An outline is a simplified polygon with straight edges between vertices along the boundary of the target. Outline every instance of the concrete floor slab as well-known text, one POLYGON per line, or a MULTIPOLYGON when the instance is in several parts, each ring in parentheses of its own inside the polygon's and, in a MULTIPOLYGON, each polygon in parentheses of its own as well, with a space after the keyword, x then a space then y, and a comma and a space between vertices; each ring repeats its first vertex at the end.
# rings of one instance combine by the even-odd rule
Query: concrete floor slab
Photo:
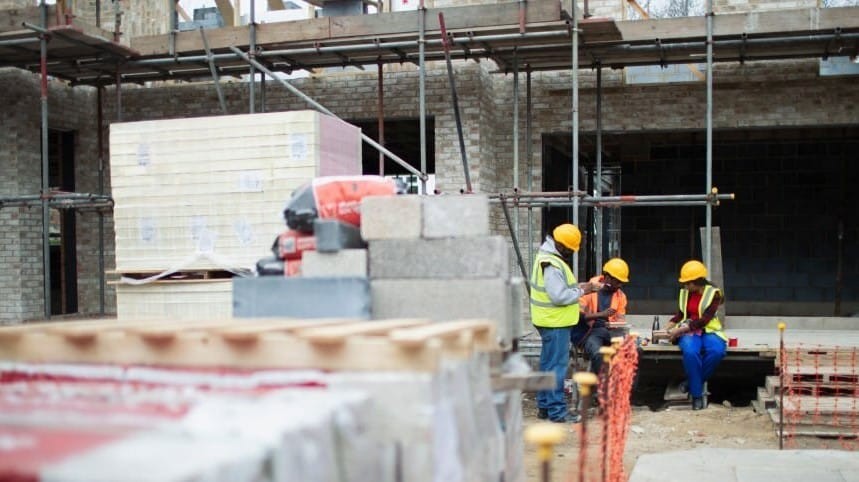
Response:
POLYGON ((634 467, 628 482, 669 482, 673 481, 720 482, 809 482, 859 482, 859 453, 829 450, 754 450, 699 448, 699 449, 651 454, 641 456, 634 467))

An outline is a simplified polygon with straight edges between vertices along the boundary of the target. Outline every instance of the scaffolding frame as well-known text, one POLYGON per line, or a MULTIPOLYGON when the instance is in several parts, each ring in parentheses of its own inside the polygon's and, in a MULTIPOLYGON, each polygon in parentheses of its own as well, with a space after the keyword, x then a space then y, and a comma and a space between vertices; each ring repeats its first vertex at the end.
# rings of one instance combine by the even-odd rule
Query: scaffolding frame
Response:
MULTIPOLYGON (((585 0, 585 13, 580 20, 573 0, 555 16, 546 4, 521 0, 508 4, 517 12, 513 21, 469 29, 458 26, 437 39, 427 34, 428 10, 421 0, 415 16, 417 32, 381 35, 360 35, 323 42, 301 39, 289 48, 276 48, 258 43, 259 25, 255 22, 253 0, 246 52, 236 46, 211 45, 202 29, 202 54, 178 52, 180 37, 171 15, 168 51, 146 56, 119 44, 121 13, 117 8, 113 39, 70 25, 71 12, 56 12, 57 23, 65 13, 66 25, 50 25, 46 1, 40 0, 41 27, 24 21, 26 31, 0 32, 0 67, 10 66, 38 72, 41 76, 42 188, 40 195, 0 198, 0 207, 42 204, 45 317, 50 319, 49 208, 99 210, 100 313, 104 315, 104 210, 112 208, 113 200, 104 193, 103 95, 104 86, 115 85, 117 121, 122 119, 121 83, 171 79, 186 80, 211 76, 219 95, 222 110, 226 112, 217 75, 249 74, 249 112, 255 112, 256 71, 261 71, 262 108, 265 112, 265 74, 275 78, 274 72, 341 66, 379 65, 378 120, 383 126, 383 64, 413 62, 419 67, 420 163, 419 171, 386 149, 380 128, 380 142, 362 137, 380 152, 380 173, 383 168, 382 155, 387 156, 420 178, 422 194, 426 194, 426 62, 454 58, 463 60, 489 58, 499 66, 498 72, 514 74, 513 193, 490 195, 492 201, 501 203, 523 275, 527 277, 519 246, 519 208, 527 208, 529 260, 533 257, 533 209, 537 207, 573 206, 573 222, 579 225, 579 207, 591 207, 601 215, 603 207, 654 206, 706 206, 705 264, 710 264, 712 208, 721 201, 733 199, 733 194, 719 194, 712 185, 712 62, 807 58, 859 54, 859 8, 845 7, 821 16, 822 9, 811 9, 820 28, 814 29, 802 21, 778 32, 762 31, 750 36, 745 30, 714 38, 714 16, 712 0, 707 1, 705 38, 692 31, 673 38, 657 28, 648 36, 627 41, 614 20, 590 17, 585 0), (579 69, 590 67, 597 70, 597 179, 601 181, 602 157, 602 68, 688 63, 690 56, 701 56, 702 50, 707 62, 706 94, 706 180, 704 194, 661 196, 603 196, 599 181, 591 196, 579 191, 579 69), (99 194, 50 192, 48 184, 47 103, 49 75, 69 81, 70 85, 89 85, 97 87, 99 194), (559 193, 533 191, 531 74, 535 71, 571 70, 571 125, 573 185, 571 191, 559 193), (519 71, 522 64, 526 71, 526 130, 527 192, 519 189, 519 71), (63 54, 49 62, 47 56, 48 41, 64 41, 63 54), (33 51, 26 46, 39 41, 38 65, 33 63, 33 51), (511 221, 506 205, 509 201, 517 208, 511 221), (449 44, 457 48, 454 53, 446 49, 449 44), (584 66, 579 55, 586 52, 584 66), (537 9, 536 20, 529 13, 537 9)), ((335 115, 283 79, 276 80, 321 112, 335 115)), ((493 6, 452 7, 443 11, 478 12, 507 8, 507 3, 493 6)), ((786 12, 771 12, 769 23, 776 23, 786 12)), ((602 253, 601 230, 597 230, 597 253, 602 253)), ((573 272, 579 276, 579 258, 575 255, 573 272)), ((404 12, 383 13, 380 7, 378 15, 400 15, 404 12)), ((100 24, 100 3, 96 1, 97 19, 100 24)))

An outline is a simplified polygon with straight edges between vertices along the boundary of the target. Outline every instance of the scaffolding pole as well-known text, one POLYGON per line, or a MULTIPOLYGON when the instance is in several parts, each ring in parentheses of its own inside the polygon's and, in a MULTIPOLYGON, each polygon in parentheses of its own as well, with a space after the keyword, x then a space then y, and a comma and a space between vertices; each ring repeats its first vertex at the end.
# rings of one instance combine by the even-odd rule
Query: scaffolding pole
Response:
MULTIPOLYGON (((104 195, 104 136, 103 99, 104 87, 100 86, 97 89, 97 127, 98 171, 98 191, 99 195, 104 195)), ((98 257, 99 285, 99 314, 105 315, 105 302, 106 298, 105 287, 105 261, 104 252, 105 248, 104 237, 104 213, 99 210, 98 215, 99 248, 98 257)))
MULTIPOLYGON (((706 186, 705 193, 710 193, 712 190, 712 151, 713 135, 712 131, 713 91, 713 4, 712 0, 707 0, 707 15, 706 19, 707 39, 707 45, 706 106, 706 186)), ((711 262, 712 252, 712 206, 707 203, 706 210, 706 219, 705 223, 706 227, 703 258, 705 266, 712 270, 711 262)))
MULTIPOLYGON (((528 191, 533 191, 532 158, 532 96, 532 72, 529 64, 526 68, 526 152, 527 174, 527 187, 528 191)), ((528 209, 527 215, 528 229, 528 263, 531 263, 534 257, 533 250, 533 214, 532 209, 528 209)))
MULTIPOLYGON (((49 157, 48 134, 48 86, 47 63, 47 34, 40 33, 40 68, 41 72, 40 87, 41 117, 41 190, 42 224, 43 259, 43 279, 44 313, 45 319, 50 319, 51 313, 50 233, 50 208, 48 197, 50 192, 49 181, 49 157)), ((40 6, 41 26, 43 30, 47 28, 47 5, 45 0, 40 0, 40 6)))
MULTIPOLYGON (((427 169, 426 107, 426 97, 425 86, 426 82, 425 59, 425 48, 426 40, 425 35, 427 10, 423 0, 419 0, 419 36, 418 40, 419 54, 419 108, 420 148, 420 173, 426 173, 427 169)), ((420 193, 425 195, 427 194, 426 179, 422 177, 420 193)))
MULTIPOLYGON (((248 54, 251 59, 254 59, 256 52, 256 34, 255 11, 255 0, 250 0, 250 9, 249 42, 249 47, 248 54)), ((256 72, 254 64, 250 62, 249 69, 249 111, 251 114, 255 113, 255 94, 256 72)), ((239 18, 241 14, 239 10, 239 18)))
MULTIPOLYGON (((513 130, 512 134, 513 138, 513 189, 518 191, 519 187, 519 98, 520 94, 519 81, 519 68, 518 55, 514 49, 513 84, 513 130)), ((518 237, 520 231, 519 218, 519 210, 517 207, 513 212, 513 227, 518 237)))
MULTIPOLYGON (((578 91, 579 87, 578 68, 578 39, 579 35, 578 26, 578 22, 576 14, 576 0, 572 0, 572 25, 571 40, 572 50, 571 69, 572 121, 572 190, 578 190, 579 188, 579 113, 579 104, 578 91)), ((573 213, 573 224, 579 227, 579 198, 574 196, 572 205, 573 213)), ((579 261, 578 250, 573 255, 573 273, 575 278, 579 279, 579 261)))
MULTIPOLYGON (((596 67, 596 169, 593 190, 595 199, 599 201, 602 195, 602 64, 598 61, 596 67)), ((603 211, 601 206, 597 205, 594 210, 595 252, 595 270, 601 273, 603 253, 603 211)))

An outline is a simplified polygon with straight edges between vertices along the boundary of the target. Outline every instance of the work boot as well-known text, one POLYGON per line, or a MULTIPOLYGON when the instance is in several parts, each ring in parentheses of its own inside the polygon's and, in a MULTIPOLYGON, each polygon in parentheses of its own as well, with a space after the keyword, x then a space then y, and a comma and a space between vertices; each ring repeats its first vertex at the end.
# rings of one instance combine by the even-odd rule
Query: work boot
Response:
POLYGON ((541 420, 545 420, 548 419, 548 410, 543 408, 538 408, 537 418, 541 420))
POLYGON ((703 397, 694 397, 692 400, 692 410, 701 410, 705 408, 703 397))
POLYGON ((685 394, 688 393, 688 382, 687 380, 683 380, 678 384, 678 388, 680 392, 685 394))
POLYGON ((552 422, 557 423, 564 423, 575 424, 580 422, 582 418, 580 414, 576 413, 567 413, 563 418, 555 420, 551 420, 552 422))

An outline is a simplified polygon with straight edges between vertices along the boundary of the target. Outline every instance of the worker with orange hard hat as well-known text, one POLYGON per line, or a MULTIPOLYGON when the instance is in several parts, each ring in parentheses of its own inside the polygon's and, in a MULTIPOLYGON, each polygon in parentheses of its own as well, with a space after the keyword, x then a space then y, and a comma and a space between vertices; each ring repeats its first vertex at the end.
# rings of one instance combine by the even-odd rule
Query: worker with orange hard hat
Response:
POLYGON ((582 235, 577 226, 566 223, 558 226, 548 235, 535 256, 530 281, 530 306, 531 320, 541 336, 540 370, 554 372, 556 380, 555 389, 540 391, 537 396, 538 417, 561 423, 575 423, 581 419, 579 414, 569 412, 564 394, 564 381, 568 367, 571 338, 571 329, 579 323, 580 317, 579 301, 582 296, 600 289, 601 285, 597 283, 577 283, 574 274, 567 261, 580 248, 582 235))
POLYGON ((724 300, 721 290, 707 280, 708 271, 704 264, 696 260, 690 260, 681 267, 679 281, 683 286, 680 290, 678 302, 678 312, 669 320, 668 333, 672 342, 676 342, 681 350, 684 369, 687 377, 687 388, 692 400, 692 410, 700 410, 705 408, 703 393, 704 384, 712 375, 726 353, 728 339, 723 330, 722 325, 717 315, 717 309, 724 300))
POLYGON ((617 257, 608 260, 603 266, 602 275, 591 278, 592 282, 602 284, 602 288, 598 291, 583 296, 580 300, 581 317, 587 323, 580 323, 573 328, 571 335, 573 344, 582 348, 587 358, 590 362, 590 371, 598 374, 603 362, 603 357, 599 350, 602 346, 609 346, 611 342, 610 325, 616 323, 622 323, 625 319, 627 307, 627 298, 621 287, 629 281, 629 265, 622 259, 617 257))

